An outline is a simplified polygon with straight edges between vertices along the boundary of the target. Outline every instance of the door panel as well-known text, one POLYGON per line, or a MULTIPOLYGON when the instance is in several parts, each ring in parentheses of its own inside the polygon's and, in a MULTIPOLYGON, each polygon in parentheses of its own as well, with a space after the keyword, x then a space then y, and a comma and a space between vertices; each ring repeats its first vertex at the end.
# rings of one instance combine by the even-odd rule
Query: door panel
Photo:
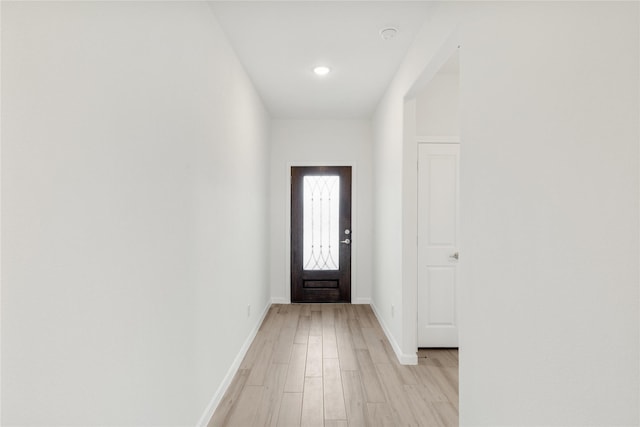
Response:
POLYGON ((351 229, 351 167, 291 167, 291 302, 351 302, 351 243, 353 236, 351 229))
POLYGON ((420 144, 418 149, 419 155, 418 192, 418 347, 458 347, 457 283, 458 255, 458 244, 459 144, 420 144))
POLYGON ((455 289, 456 275, 455 268, 439 267, 427 267, 427 292, 425 296, 428 306, 428 324, 432 326, 445 326, 454 327, 456 314, 455 305, 455 289))

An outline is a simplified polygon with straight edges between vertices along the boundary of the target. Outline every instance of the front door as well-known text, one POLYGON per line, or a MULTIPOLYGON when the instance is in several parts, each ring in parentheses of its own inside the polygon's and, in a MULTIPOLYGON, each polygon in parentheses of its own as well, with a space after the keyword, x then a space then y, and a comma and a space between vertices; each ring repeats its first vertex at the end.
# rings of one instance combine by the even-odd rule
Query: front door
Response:
POLYGON ((458 347, 458 240, 459 144, 419 144, 418 221, 418 347, 458 347))
POLYGON ((351 301, 351 244, 354 237, 351 228, 351 167, 341 166, 291 167, 291 302, 309 302, 342 303, 351 301))

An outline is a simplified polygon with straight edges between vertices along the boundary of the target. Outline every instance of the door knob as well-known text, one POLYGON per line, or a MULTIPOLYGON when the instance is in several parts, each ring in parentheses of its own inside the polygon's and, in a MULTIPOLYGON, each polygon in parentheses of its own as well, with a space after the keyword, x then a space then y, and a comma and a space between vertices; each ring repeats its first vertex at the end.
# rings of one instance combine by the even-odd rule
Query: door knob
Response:
POLYGON ((351 240, 350 242, 350 239, 346 238, 348 239, 346 239, 342 241, 340 241, 340 243, 349 244, 350 244, 351 240))
POLYGON ((455 254, 450 255, 450 259, 451 258, 458 260, 459 258, 459 253, 457 252, 453 253, 455 254))

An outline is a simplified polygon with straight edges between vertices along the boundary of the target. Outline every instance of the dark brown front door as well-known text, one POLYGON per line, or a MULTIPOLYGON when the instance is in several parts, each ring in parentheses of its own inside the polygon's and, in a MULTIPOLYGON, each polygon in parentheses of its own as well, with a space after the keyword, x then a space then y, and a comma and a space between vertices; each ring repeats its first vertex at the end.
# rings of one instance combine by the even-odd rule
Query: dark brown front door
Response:
POLYGON ((337 166, 320 167, 291 167, 291 302, 351 302, 351 242, 353 238, 351 227, 351 167, 337 166))

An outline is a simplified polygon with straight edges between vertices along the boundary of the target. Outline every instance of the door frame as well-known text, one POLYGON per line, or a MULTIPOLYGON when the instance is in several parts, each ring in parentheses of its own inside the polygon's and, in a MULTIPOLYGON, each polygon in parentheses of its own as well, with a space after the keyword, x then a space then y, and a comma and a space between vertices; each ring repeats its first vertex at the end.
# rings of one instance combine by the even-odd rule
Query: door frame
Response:
MULTIPOLYGON (((458 234, 456 251, 460 251, 460 172, 459 168, 460 164, 460 152, 461 146, 460 141, 460 137, 456 136, 417 136, 415 140, 418 170, 420 166, 419 155, 419 147, 422 145, 458 145, 458 174, 456 184, 457 188, 456 203, 457 207, 456 226, 456 231, 458 234)), ((456 291, 455 295, 456 325, 458 329, 458 349, 459 347, 459 321, 460 319, 459 312, 461 300, 460 297, 460 261, 456 261, 456 291)), ((418 270, 419 263, 422 262, 419 242, 417 242, 416 251, 416 282, 415 297, 417 302, 419 299, 419 282, 420 276, 418 270)), ((419 196, 418 194, 421 184, 419 180, 419 172, 416 176, 416 236, 418 235, 418 231, 421 213, 418 206, 417 200, 419 196)), ((418 323, 416 331, 416 344, 417 348, 421 348, 418 342, 419 329, 420 325, 418 323)), ((416 323, 418 320, 418 304, 416 304, 416 323)))
POLYGON ((285 262, 285 297, 286 303, 291 304, 291 167, 341 166, 352 167, 351 218, 351 226, 352 234, 357 237, 351 242, 351 304, 359 304, 359 289, 357 280, 358 274, 358 249, 359 245, 358 240, 359 233, 357 193, 358 184, 357 165, 356 161, 324 161, 320 162, 316 161, 288 161, 284 172, 286 189, 285 214, 285 254, 284 258, 285 262))
MULTIPOLYGON (((291 295, 295 294, 297 303, 307 302, 316 303, 351 303, 351 276, 352 254, 351 240, 353 236, 352 231, 352 167, 348 166, 291 167, 292 208, 291 213, 291 295), (313 228, 314 218, 319 220, 321 224, 319 240, 312 239, 309 256, 315 254, 314 243, 319 244, 319 252, 315 261, 317 268, 306 268, 306 244, 308 227, 313 228), (320 192, 319 217, 314 214, 313 205, 311 211, 311 224, 307 224, 307 201, 316 206, 313 194, 316 190, 320 192), (328 182, 312 184, 310 188, 306 183, 307 177, 338 178, 331 186, 326 186, 328 182), (329 215, 328 254, 323 249, 325 241, 323 226, 325 219, 325 214, 329 215), (329 212, 323 202, 325 189, 329 191, 329 212), (330 256, 337 264, 332 268, 327 266, 328 259, 324 256, 330 256), (310 202, 307 197, 309 187, 312 192, 310 202), (306 283, 314 283, 314 286, 307 287, 306 283), (332 250, 332 243, 337 251, 332 250), (317 262, 324 263, 324 267, 317 262), (331 208, 337 207, 337 211, 331 208), (336 193, 331 192, 335 189, 336 193)), ((313 231, 308 237, 313 237, 313 231)))

